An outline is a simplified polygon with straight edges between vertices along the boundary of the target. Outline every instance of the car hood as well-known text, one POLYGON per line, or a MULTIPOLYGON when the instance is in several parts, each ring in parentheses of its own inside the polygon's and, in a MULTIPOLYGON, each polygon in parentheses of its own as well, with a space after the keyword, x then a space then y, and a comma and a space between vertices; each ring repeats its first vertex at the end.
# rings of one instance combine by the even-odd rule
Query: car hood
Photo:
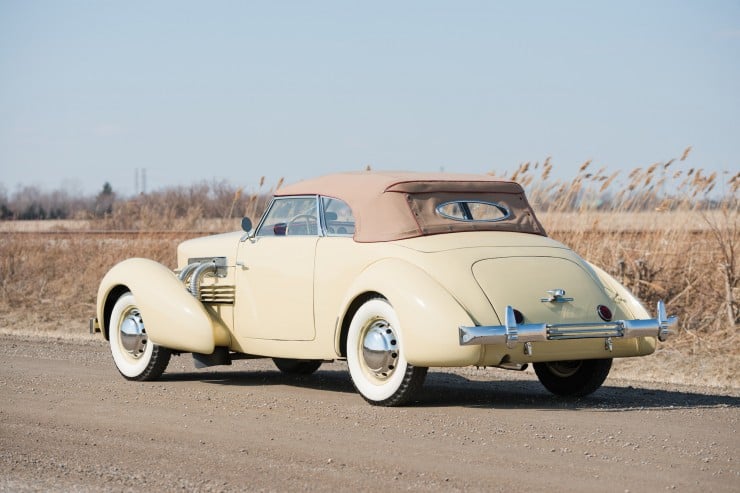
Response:
POLYGON ((188 264, 190 259, 196 258, 223 257, 227 260, 227 265, 233 266, 235 262, 235 258, 237 247, 239 240, 245 233, 237 231, 187 240, 179 244, 177 249, 178 263, 178 268, 183 268, 188 264))

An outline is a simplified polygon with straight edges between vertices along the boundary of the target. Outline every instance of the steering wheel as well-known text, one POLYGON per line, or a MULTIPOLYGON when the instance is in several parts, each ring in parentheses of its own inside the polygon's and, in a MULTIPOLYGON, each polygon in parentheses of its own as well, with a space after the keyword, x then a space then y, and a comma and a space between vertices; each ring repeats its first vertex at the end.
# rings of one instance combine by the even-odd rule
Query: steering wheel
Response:
MULTIPOLYGON (((308 235, 312 234, 311 231, 311 225, 316 226, 316 219, 315 215, 311 214, 298 214, 289 220, 286 229, 286 235, 291 235, 291 228, 297 226, 299 221, 303 220, 305 224, 305 234, 308 235)), ((300 225, 303 226, 303 223, 300 225)))

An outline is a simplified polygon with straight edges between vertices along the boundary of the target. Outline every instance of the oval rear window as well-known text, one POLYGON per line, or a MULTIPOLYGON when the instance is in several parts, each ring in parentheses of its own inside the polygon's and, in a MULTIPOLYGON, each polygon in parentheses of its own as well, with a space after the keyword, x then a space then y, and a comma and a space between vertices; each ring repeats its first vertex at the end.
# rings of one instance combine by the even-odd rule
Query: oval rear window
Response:
POLYGON ((473 222, 493 222, 502 221, 508 219, 511 214, 508 208, 498 203, 472 200, 456 200, 443 203, 436 207, 436 213, 445 218, 458 221, 473 222))

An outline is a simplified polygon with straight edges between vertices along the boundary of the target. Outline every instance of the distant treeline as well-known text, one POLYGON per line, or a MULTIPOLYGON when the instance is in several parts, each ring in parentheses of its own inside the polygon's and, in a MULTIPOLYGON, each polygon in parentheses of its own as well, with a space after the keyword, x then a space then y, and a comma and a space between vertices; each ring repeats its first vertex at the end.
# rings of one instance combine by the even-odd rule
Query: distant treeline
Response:
POLYGON ((101 217, 106 213, 111 211, 115 197, 110 184, 106 183, 100 193, 95 196, 81 196, 64 190, 44 191, 34 186, 23 186, 9 196, 2 187, 0 189, 0 220, 32 220, 84 218, 101 217))
POLYGON ((249 194, 243 193, 243 189, 224 182, 203 182, 185 187, 170 187, 132 197, 123 197, 118 195, 109 183, 104 184, 101 191, 95 195, 83 196, 71 193, 65 190, 44 191, 34 186, 22 187, 10 195, 0 187, 0 220, 99 219, 117 220, 124 214, 131 219, 140 219, 144 215, 150 215, 162 218, 180 218, 189 217, 224 218, 238 217, 261 210, 272 195, 272 190, 249 194))
MULTIPOLYGON (((536 211, 561 212, 593 211, 632 212, 662 210, 737 209, 740 186, 740 173, 707 172, 700 168, 689 167, 685 161, 690 151, 689 146, 680 158, 628 170, 609 171, 604 167, 594 170, 591 161, 583 163, 574 177, 566 180, 553 178, 553 165, 548 157, 543 163, 522 163, 514 173, 500 177, 521 183, 536 211)), ((282 178, 274 188, 265 189, 263 176, 258 190, 246 194, 242 188, 223 181, 203 182, 185 187, 170 187, 133 197, 119 197, 109 183, 105 183, 100 192, 93 196, 81 197, 62 190, 44 192, 36 187, 24 187, 9 196, 0 185, 0 220, 41 219, 91 219, 102 218, 119 227, 161 224, 177 219, 191 222, 197 218, 213 218, 226 219, 247 215, 256 220, 275 190, 282 185, 282 178)))

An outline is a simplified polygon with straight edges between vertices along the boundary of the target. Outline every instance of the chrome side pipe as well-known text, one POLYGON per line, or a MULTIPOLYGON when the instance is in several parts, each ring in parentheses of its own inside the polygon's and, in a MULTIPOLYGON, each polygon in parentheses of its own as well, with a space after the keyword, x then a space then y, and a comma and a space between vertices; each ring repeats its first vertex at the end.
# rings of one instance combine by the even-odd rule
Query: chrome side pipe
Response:
POLYGON ((217 266, 215 260, 210 262, 202 262, 194 271, 189 282, 189 291, 196 299, 200 300, 200 285, 203 277, 210 272, 216 272, 217 266))
POLYGON ((195 298, 200 300, 201 292, 201 284, 206 275, 211 274, 215 277, 222 278, 227 277, 227 261, 226 257, 205 257, 203 258, 193 258, 189 259, 189 263, 177 274, 178 279, 184 284, 186 288, 195 298))
POLYGON ((189 264, 181 270, 178 275, 178 279, 183 282, 187 282, 188 278, 192 273, 201 263, 195 262, 189 264))
POLYGON ((510 305, 506 307, 504 325, 494 326, 475 326, 471 327, 459 326, 459 342, 461 346, 474 345, 505 344, 510 350, 518 343, 536 342, 554 340, 566 340, 600 338, 622 338, 657 337, 660 341, 664 341, 674 332, 670 329, 677 324, 677 317, 667 315, 663 300, 657 302, 657 318, 649 319, 621 320, 610 322, 596 322, 551 324, 547 323, 531 324, 517 324, 515 318, 513 309, 510 305))

